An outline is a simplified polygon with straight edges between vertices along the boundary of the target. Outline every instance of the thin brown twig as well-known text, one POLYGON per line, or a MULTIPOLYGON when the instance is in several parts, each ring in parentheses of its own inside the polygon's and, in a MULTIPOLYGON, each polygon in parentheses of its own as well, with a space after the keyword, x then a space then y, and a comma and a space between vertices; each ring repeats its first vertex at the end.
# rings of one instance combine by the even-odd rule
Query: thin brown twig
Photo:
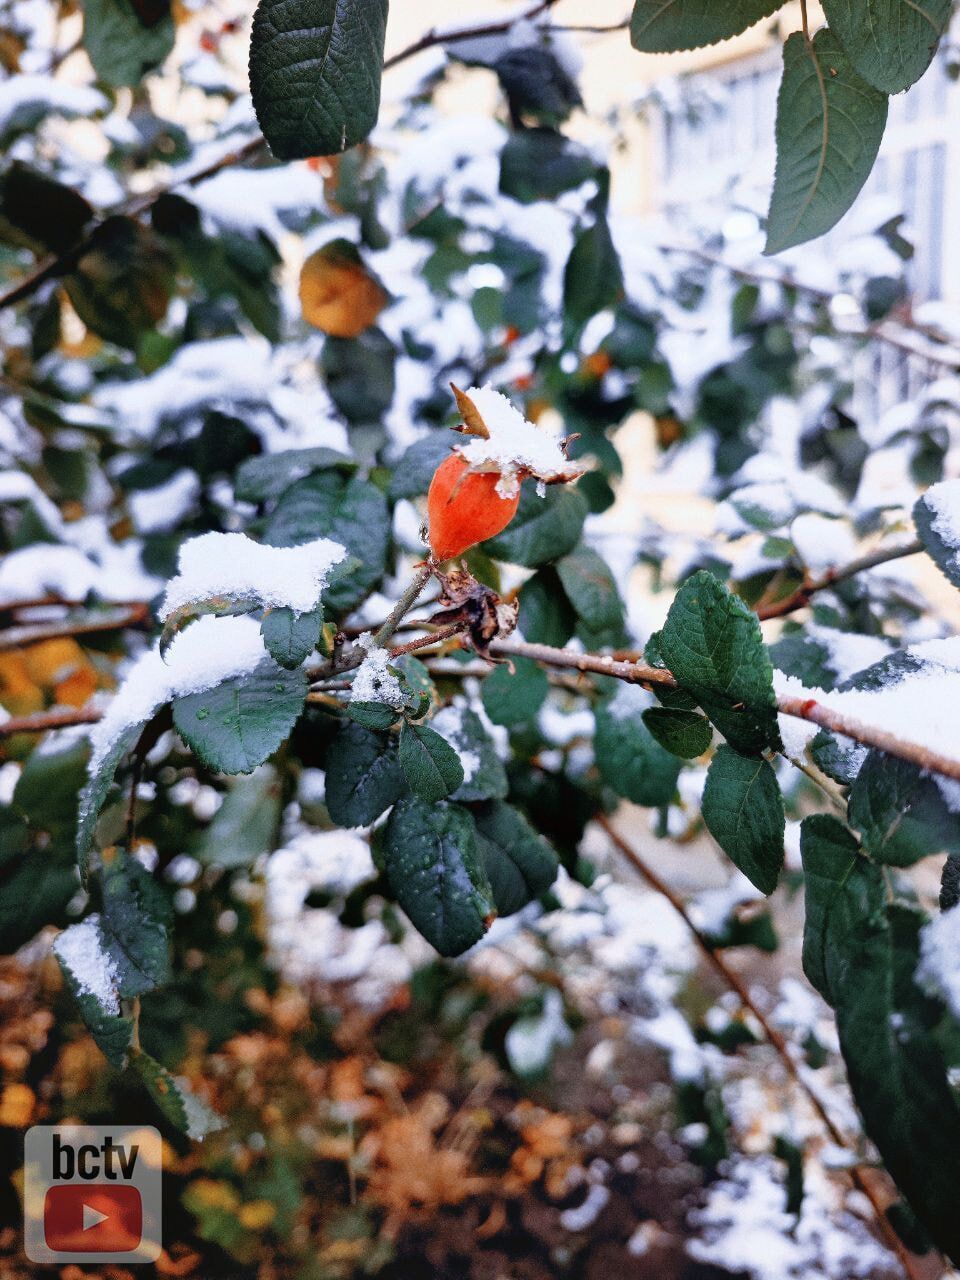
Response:
POLYGON ((139 602, 109 614, 90 614, 78 619, 13 626, 0 630, 0 652, 17 649, 44 641, 137 627, 150 622, 149 609, 145 602, 139 602))
POLYGON ((11 716, 0 722, 0 738, 12 736, 19 733, 41 733, 61 728, 96 723, 102 718, 103 713, 99 708, 87 706, 79 708, 57 708, 39 713, 21 716, 11 716))
POLYGON ((559 0, 540 0, 524 13, 513 15, 496 22, 479 24, 475 26, 450 30, 431 28, 424 35, 384 61, 383 67, 385 71, 412 57, 439 45, 453 44, 492 35, 503 34, 509 31, 520 21, 529 21, 548 11, 559 0))
POLYGON ((805 40, 809 45, 810 41, 809 21, 807 7, 807 0, 800 0, 801 19, 802 25, 802 32, 805 40))
MULTIPOLYGON (((821 1099, 805 1078, 785 1038, 758 1006, 741 977, 729 965, 721 953, 712 947, 706 937, 691 917, 684 902, 633 847, 620 835, 607 817, 601 813, 595 819, 617 849, 653 890, 664 898, 685 923, 701 953, 756 1021, 764 1036, 776 1052, 787 1072, 805 1095, 823 1124, 833 1143, 846 1150, 851 1150, 847 1140, 830 1115, 821 1099)), ((898 1256, 906 1274, 912 1280, 921 1280, 922 1273, 890 1224, 876 1190, 860 1169, 854 1166, 848 1170, 853 1183, 869 1200, 882 1235, 898 1256)))
POLYGON ((819 592, 836 586, 854 577, 860 573, 887 563, 923 552, 925 548, 921 539, 893 547, 882 548, 865 555, 841 568, 829 570, 820 577, 809 581, 781 600, 756 608, 756 614, 761 621, 782 617, 808 605, 813 595, 819 592))
POLYGON ((462 634, 466 627, 466 623, 458 622, 436 628, 431 634, 415 638, 391 649, 390 656, 394 658, 439 644, 455 636, 462 634))

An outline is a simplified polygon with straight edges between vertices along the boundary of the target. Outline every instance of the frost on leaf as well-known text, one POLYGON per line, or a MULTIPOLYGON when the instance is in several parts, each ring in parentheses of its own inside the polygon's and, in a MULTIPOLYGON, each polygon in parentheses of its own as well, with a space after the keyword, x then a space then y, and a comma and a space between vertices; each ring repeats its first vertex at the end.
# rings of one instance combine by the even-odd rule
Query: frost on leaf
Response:
POLYGON ((515 497, 524 478, 535 478, 541 486, 575 480, 588 469, 585 464, 568 460, 564 448, 565 438, 540 428, 527 420, 503 394, 487 385, 481 388, 472 387, 465 393, 454 390, 464 422, 463 432, 471 437, 468 443, 456 446, 456 450, 469 463, 472 472, 499 473, 497 492, 503 499, 515 497))
POLYGON ((70 976, 79 996, 89 996, 95 999, 102 1013, 110 1015, 120 1014, 118 965, 106 948, 100 926, 100 915, 92 914, 80 923, 70 926, 59 935, 53 945, 53 951, 65 972, 70 976))

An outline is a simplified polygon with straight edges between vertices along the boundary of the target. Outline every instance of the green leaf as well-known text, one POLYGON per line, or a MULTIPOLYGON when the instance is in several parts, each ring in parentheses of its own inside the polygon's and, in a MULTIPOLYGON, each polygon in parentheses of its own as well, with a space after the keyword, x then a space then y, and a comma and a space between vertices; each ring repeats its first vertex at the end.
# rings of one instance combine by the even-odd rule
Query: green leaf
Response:
POLYGON ((387 875, 394 894, 416 928, 441 955, 451 956, 463 953, 483 936, 495 915, 495 906, 489 882, 478 853, 475 826, 468 811, 445 802, 430 805, 414 797, 405 797, 394 807, 387 824, 384 849, 387 875))
POLYGON ((476 762, 469 778, 457 789, 452 798, 456 801, 466 803, 506 797, 509 787, 505 769, 479 716, 469 708, 461 706, 457 708, 459 723, 452 731, 443 723, 444 736, 454 744, 463 761, 472 756, 476 762))
POLYGON ((840 1042, 852 1090, 867 1131, 901 1191, 940 1249, 954 1259, 960 1256, 960 1223, 956 1211, 956 1186, 960 1184, 960 1115, 934 1031, 939 1007, 920 992, 913 979, 919 957, 918 933, 925 917, 900 905, 885 907, 882 872, 857 855, 854 842, 839 822, 821 816, 804 821, 801 846, 805 872, 807 921, 804 940, 804 969, 835 1009, 840 1042))
POLYGON ((89 746, 86 741, 72 743, 57 750, 46 748, 42 751, 33 751, 24 765, 13 792, 12 805, 23 814, 32 827, 49 832, 64 832, 73 837, 77 820, 79 794, 86 780, 89 746))
POLYGON ((608 564, 591 548, 582 546, 556 563, 556 569, 562 586, 580 621, 578 632, 589 647, 614 647, 625 642, 624 607, 608 564))
POLYGON ((733 37, 774 12, 784 4, 786 0, 636 0, 631 21, 631 43, 638 51, 650 53, 672 52, 707 46, 733 37))
POLYGON ((597 765, 604 782, 619 795, 640 805, 657 807, 670 803, 674 796, 681 763, 677 757, 664 749, 648 729, 642 714, 647 707, 650 697, 633 686, 623 686, 615 696, 600 703, 595 710, 596 729, 594 743, 597 765))
POLYGON ((334 822, 343 827, 369 826, 388 808, 396 802, 405 790, 405 782, 395 744, 359 725, 350 723, 340 729, 331 743, 326 760, 326 806, 334 822))
POLYGON ((711 763, 702 799, 702 814, 707 828, 730 859, 763 894, 770 894, 775 890, 784 859, 785 817, 782 796, 774 771, 768 762, 761 758, 743 756, 728 746, 720 745, 711 763))
POLYGON ((513 674, 506 664, 499 665, 484 679, 482 689, 482 701, 488 717, 493 723, 506 726, 526 723, 534 719, 546 698, 549 688, 548 678, 544 670, 533 660, 525 658, 515 658, 513 674))
POLYGON ((391 470, 389 495, 394 501, 405 498, 412 499, 426 494, 434 473, 439 465, 449 455, 454 439, 447 430, 434 430, 408 447, 391 470))
POLYGON ((271 545, 283 547, 295 546, 325 536, 342 544, 357 561, 353 566, 344 566, 345 572, 334 575, 324 595, 325 604, 334 615, 341 615, 360 603, 385 574, 390 534, 390 519, 386 499, 374 485, 355 476, 348 478, 338 471, 324 471, 295 482, 282 496, 266 523, 263 537, 271 545))
POLYGON ((250 54, 250 85, 258 121, 273 154, 281 161, 340 153, 368 137, 378 118, 388 0, 260 0, 254 14, 250 54))
POLYGON ((921 78, 933 59, 941 38, 948 27, 952 11, 952 0, 823 0, 823 9, 831 29, 837 36, 856 70, 875 88, 890 95, 901 92, 921 78))
POLYGON ((29 941, 46 925, 66 923, 66 909, 79 888, 76 864, 69 845, 54 845, 46 847, 28 847, 29 833, 25 823, 16 823, 15 816, 9 818, 0 836, 0 844, 3 848, 0 871, 0 954, 12 954, 29 941))
POLYGON ((173 703, 173 720, 178 732, 209 768, 228 774, 249 773, 269 758, 285 741, 303 709, 308 686, 304 670, 286 671, 270 659, 266 659, 251 673, 230 678, 214 688, 176 699, 173 703))
POLYGON ((464 769, 457 751, 437 732, 425 725, 404 722, 400 735, 399 750, 400 763, 411 790, 424 801, 432 803, 443 799, 458 789, 464 782, 464 769))
POLYGON ((670 753, 683 759, 694 759, 704 754, 711 744, 713 732, 709 721, 698 713, 688 710, 663 707, 652 707, 643 712, 643 720, 653 737, 670 753))
POLYGON ((119 852, 106 862, 99 876, 102 899, 100 926, 103 944, 115 967, 118 995, 124 999, 139 996, 169 981, 170 969, 168 931, 170 920, 170 908, 164 892, 143 865, 129 853, 119 852))
POLYGON ((493 801, 477 808, 474 812, 480 858, 489 879, 498 916, 504 917, 513 914, 545 892, 554 883, 559 865, 558 856, 549 844, 515 808, 501 801, 493 801))
POLYGON ((309 612, 298 614, 288 607, 273 608, 265 614, 261 623, 261 630, 266 649, 283 668, 292 669, 299 667, 314 650, 318 642, 324 618, 323 607, 319 607, 309 612))
POLYGON ((145 76, 162 64, 173 48, 175 36, 174 24, 169 4, 156 22, 149 24, 142 22, 130 0, 82 0, 84 17, 83 44, 99 80, 113 87, 140 87, 145 76))
POLYGON ((927 856, 944 853, 960 853, 960 823, 949 807, 936 781, 913 764, 872 750, 859 770, 849 796, 849 822, 861 833, 864 847, 874 859, 884 864, 905 867, 927 856))
POLYGON ((534 568, 565 555, 577 546, 588 511, 586 499, 577 489, 566 486, 556 486, 549 488, 545 497, 539 497, 533 484, 523 486, 517 514, 502 533, 484 544, 485 550, 494 558, 527 567, 534 568))
POLYGON ((368 729, 381 731, 389 729, 400 717, 400 712, 394 707, 387 704, 370 701, 357 700, 347 703, 344 708, 347 715, 358 724, 368 729))
POLYGON ((555 647, 563 647, 573 634, 576 624, 576 615, 570 602, 566 596, 555 569, 550 567, 538 570, 523 586, 520 595, 519 628, 528 642, 546 644, 555 647))
POLYGON ((683 584, 671 607, 658 644, 664 660, 682 687, 691 693, 714 724, 736 749, 748 754, 781 746, 776 716, 776 701, 772 681, 772 668, 755 614, 708 571, 700 570, 683 584))
POLYGON ((82 876, 86 876, 88 854, 93 841, 97 820, 110 792, 118 768, 122 760, 135 746, 148 722, 143 720, 129 727, 115 740, 82 790, 79 804, 76 841, 77 854, 82 876))
POLYGON ((565 269, 564 282, 564 310, 568 321, 575 328, 579 328, 600 311, 615 305, 623 296, 624 284, 621 264, 605 217, 599 215, 593 225, 578 234, 565 269))
POLYGON ((597 163, 589 152, 557 131, 547 128, 521 129, 511 135, 501 154, 500 192, 522 203, 530 203, 542 200, 552 201, 564 193, 580 186, 597 173, 597 163))
POLYGON ((246 459, 237 470, 235 481, 235 496, 242 501, 258 503, 278 498, 294 484, 316 472, 331 469, 351 472, 356 470, 356 461, 324 445, 310 448, 292 449, 278 453, 259 455, 246 459))
POLYGON ((19 161, 14 161, 0 177, 0 238, 3 242, 27 248, 38 255, 49 252, 61 253, 73 246, 86 225, 93 218, 93 208, 83 196, 68 186, 57 181, 19 161))
POLYGON ((216 865, 228 868, 251 866, 261 854, 274 850, 281 813, 281 791, 276 772, 270 765, 263 765, 250 774, 238 776, 232 784, 212 821, 204 832, 196 853, 197 859, 205 865, 216 865))
POLYGON ((801 846, 805 891, 805 922, 803 942, 803 970, 812 984, 829 1003, 835 1003, 830 965, 837 940, 849 936, 859 921, 867 919, 883 907, 884 889, 881 871, 863 858, 853 835, 840 821, 827 815, 815 815, 804 820, 801 826, 801 846))
POLYGON ((191 1091, 185 1081, 172 1075, 167 1069, 147 1054, 140 1052, 132 1056, 130 1066, 140 1079, 163 1115, 176 1129, 196 1141, 202 1140, 210 1133, 222 1129, 226 1122, 191 1091))
POLYGON ((98 227, 90 245, 64 283, 71 302, 85 325, 100 337, 121 347, 135 351, 143 335, 154 330, 166 314, 174 282, 173 260, 162 242, 154 233, 131 218, 117 215, 107 219, 98 227))
POLYGON ((913 513, 917 531, 927 552, 950 582, 960 588, 960 480, 948 480, 932 486, 915 504, 913 513))
POLYGON ((784 72, 778 102, 776 131, 777 169, 768 218, 765 253, 772 254, 823 235, 833 227, 853 203, 869 175, 879 149, 887 117, 887 98, 855 72, 835 35, 826 28, 818 31, 810 45, 799 32, 789 36, 784 46, 784 72))
POLYGON ((391 341, 381 329, 372 327, 355 339, 328 337, 324 344, 320 362, 320 368, 332 401, 351 424, 379 423, 392 404, 395 388, 395 369, 397 353, 391 341))

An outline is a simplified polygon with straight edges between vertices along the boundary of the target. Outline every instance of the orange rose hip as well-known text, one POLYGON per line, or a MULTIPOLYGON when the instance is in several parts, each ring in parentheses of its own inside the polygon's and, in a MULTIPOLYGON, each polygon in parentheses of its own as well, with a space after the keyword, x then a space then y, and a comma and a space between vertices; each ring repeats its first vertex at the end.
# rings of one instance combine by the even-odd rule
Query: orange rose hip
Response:
POLYGON ((437 467, 428 494, 429 540, 434 556, 441 561, 460 555, 471 547, 501 532, 513 518, 519 505, 519 492, 511 498, 502 498, 496 491, 500 473, 470 473, 468 463, 458 453, 453 453, 437 467))

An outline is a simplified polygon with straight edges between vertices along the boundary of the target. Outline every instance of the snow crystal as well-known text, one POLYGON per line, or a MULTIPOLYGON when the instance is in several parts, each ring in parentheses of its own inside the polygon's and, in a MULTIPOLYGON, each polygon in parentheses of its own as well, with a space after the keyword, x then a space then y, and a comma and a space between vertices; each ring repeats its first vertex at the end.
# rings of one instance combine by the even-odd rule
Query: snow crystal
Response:
POLYGON ((561 448, 562 437, 542 430, 528 421, 503 394, 486 385, 481 388, 472 387, 465 393, 475 406, 489 433, 489 438, 471 437, 468 444, 458 446, 458 450, 473 467, 482 470, 495 469, 501 473, 496 488, 501 497, 508 498, 517 494, 523 473, 532 474, 543 481, 564 477, 572 478, 585 470, 585 466, 568 462, 561 448))
POLYGON ((944 999, 955 1016, 960 1017, 960 908, 954 907, 931 920, 922 930, 920 935, 921 957, 916 976, 920 984, 926 989, 944 999))
MULTIPOLYGON (((894 672, 888 684, 879 689, 855 689, 826 692, 818 688, 808 688, 797 678, 774 670, 774 688, 778 694, 814 700, 847 717, 885 730, 904 740, 939 754, 960 760, 960 721, 955 713, 960 701, 960 636, 946 639, 926 641, 904 650, 905 654, 921 663, 919 670, 894 672)), ((800 756, 817 731, 817 726, 790 716, 780 714, 779 722, 787 754, 800 756)))
POLYGON ((329 579, 330 570, 346 558, 346 549, 340 544, 324 537, 295 547, 279 548, 257 543, 243 534, 210 532, 188 540, 180 547, 177 576, 169 583, 161 612, 163 619, 184 605, 215 596, 254 601, 265 607, 288 607, 298 614, 314 610, 329 579))
POLYGON ((81 994, 93 996, 105 1014, 118 1015, 120 1011, 118 991, 119 977, 115 960, 105 949, 98 914, 92 914, 80 923, 72 925, 59 934, 53 944, 53 951, 75 981, 81 994))
POLYGON ((950 480, 933 485, 924 495, 923 503, 933 514, 931 525, 932 530, 951 552, 952 568, 954 575, 960 575, 960 480, 950 480))
POLYGON ((258 622, 248 617, 217 618, 207 615, 194 622, 175 637, 165 657, 160 656, 159 644, 144 654, 134 663, 103 716, 90 732, 92 753, 88 768, 91 776, 96 773, 112 746, 127 730, 150 719, 161 706, 172 699, 209 689, 229 678, 252 672, 266 656, 258 622))
POLYGON ((351 688, 350 701, 379 702, 400 709, 403 705, 403 693, 397 677, 390 669, 390 650, 376 645, 371 633, 365 633, 357 638, 357 645, 366 651, 366 656, 356 670, 351 688))

